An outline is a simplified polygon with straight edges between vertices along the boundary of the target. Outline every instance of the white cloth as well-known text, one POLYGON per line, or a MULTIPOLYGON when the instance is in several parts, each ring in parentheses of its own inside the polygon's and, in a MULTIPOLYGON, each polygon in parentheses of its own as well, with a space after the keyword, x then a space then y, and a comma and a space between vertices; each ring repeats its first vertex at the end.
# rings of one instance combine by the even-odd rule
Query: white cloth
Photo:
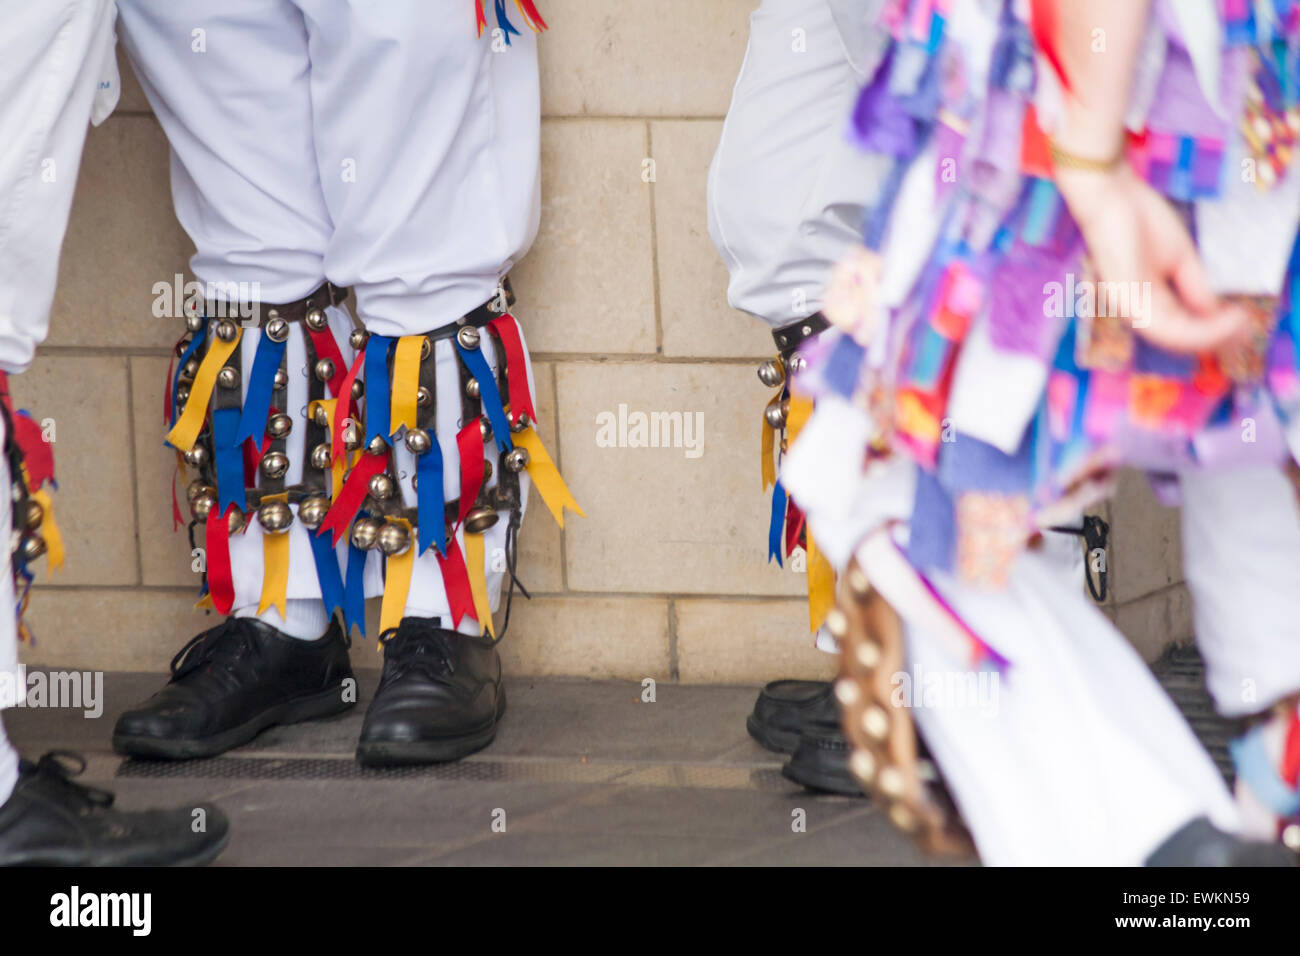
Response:
POLYGON ((89 120, 101 121, 110 113, 119 91, 114 55, 114 8, 111 0, 0 0, 0 179, 0 369, 20 373, 31 363, 37 345, 47 336, 60 256, 89 120))
MULTIPOLYGON (((263 302, 286 302, 306 296, 326 279, 355 290, 359 318, 370 332, 392 336, 422 333, 446 325, 493 297, 499 281, 526 252, 536 234, 540 205, 540 107, 535 38, 527 31, 498 53, 490 36, 475 37, 462 0, 233 0, 216 11, 204 0, 121 0, 122 39, 173 150, 172 185, 177 215, 198 249, 190 267, 205 286, 253 289, 263 302)), ((437 423, 447 500, 459 496, 459 386, 452 342, 437 342, 437 423)), ((297 333, 288 338, 289 403, 296 427, 288 437, 289 485, 299 480, 306 455, 302 425, 306 411, 305 347, 297 333)), ((261 533, 255 522, 230 544, 237 606, 257 605, 264 579, 261 533)), ((431 551, 415 561, 406 613, 429 618, 449 613, 440 567, 431 551)), ((296 520, 290 529, 289 599, 320 596, 307 530, 296 520)), ((505 519, 485 534, 487 592, 495 609, 505 571, 505 519)), ((413 506, 414 459, 399 442, 395 456, 405 502, 413 506)), ((346 362, 352 362, 347 311, 333 307, 330 322, 346 362)), ((374 551, 366 566, 366 596, 382 594, 381 557, 374 551)), ((249 329, 242 343, 244 369, 250 369, 260 333, 249 329)), ((495 370, 497 358, 486 334, 483 355, 495 370)), ((337 548, 341 567, 346 567, 346 541, 337 548)))
POLYGON ((270 607, 259 613, 257 604, 233 608, 234 617, 253 617, 275 628, 285 635, 302 640, 317 640, 328 630, 330 619, 321 601, 309 599, 291 599, 286 601, 285 615, 281 616, 277 607, 270 607))
POLYGON ((859 237, 863 210, 886 170, 879 159, 865 155, 845 138, 846 121, 859 90, 883 51, 883 34, 872 26, 879 0, 765 0, 751 16, 747 50, 708 179, 708 221, 711 236, 731 275, 727 296, 731 306, 757 316, 772 326, 783 326, 817 311, 830 269, 859 237))

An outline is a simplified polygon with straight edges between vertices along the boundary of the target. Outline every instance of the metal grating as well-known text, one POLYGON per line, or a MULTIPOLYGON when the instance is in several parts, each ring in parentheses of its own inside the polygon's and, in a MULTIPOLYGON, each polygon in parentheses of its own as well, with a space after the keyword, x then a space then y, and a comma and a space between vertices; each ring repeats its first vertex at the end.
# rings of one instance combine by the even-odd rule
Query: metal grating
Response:
POLYGON ((1204 662, 1195 647, 1175 647, 1166 652, 1154 666, 1156 675, 1215 762, 1227 782, 1232 785, 1235 773, 1227 744, 1238 732, 1235 722, 1218 714, 1205 687, 1204 662))

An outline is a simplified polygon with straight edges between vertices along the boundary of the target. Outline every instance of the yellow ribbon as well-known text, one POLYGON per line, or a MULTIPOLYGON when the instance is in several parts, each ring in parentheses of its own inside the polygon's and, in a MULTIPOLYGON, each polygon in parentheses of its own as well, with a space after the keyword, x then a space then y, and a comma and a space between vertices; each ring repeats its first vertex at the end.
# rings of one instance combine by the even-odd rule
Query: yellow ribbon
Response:
POLYGON ((786 423, 788 445, 792 446, 797 439, 800 432, 811 416, 813 409, 813 402, 801 396, 795 395, 790 397, 786 423))
POLYGON ((212 596, 210 592, 207 592, 195 603, 194 608, 200 610, 214 610, 214 604, 212 596))
POLYGON ((190 394, 182 414, 167 436, 167 442, 185 453, 192 449, 206 417, 209 401, 219 372, 239 344, 242 334, 242 328, 236 324, 236 335, 232 341, 226 342, 213 336, 207 353, 190 388, 190 394))
POLYGON ((390 429, 395 434, 403 424, 409 429, 417 428, 417 401, 421 354, 426 339, 423 335, 401 336, 396 346, 392 373, 390 429))
POLYGON ((587 517, 573 497, 535 430, 530 426, 511 436, 515 445, 525 448, 529 454, 527 473, 560 527, 564 526, 563 508, 567 507, 582 517, 587 517))
POLYGON ((808 587, 810 622, 810 630, 814 633, 822 626, 834 604, 835 576, 833 569, 827 558, 819 551, 810 532, 805 530, 806 540, 808 587))
POLYGON ((487 590, 485 570, 485 551, 483 535, 466 532, 464 536, 465 548, 465 557, 474 607, 481 627, 485 627, 490 634, 495 638, 495 630, 487 590))
MULTIPOLYGON (((342 487, 347 466, 346 453, 335 458, 331 458, 330 469, 332 478, 331 485, 331 502, 336 501, 342 487)), ((309 407, 309 416, 314 416, 316 405, 324 408, 331 423, 334 419, 334 413, 337 399, 319 399, 309 407)), ((326 445, 331 445, 331 440, 327 433, 326 445)))
POLYGON ((394 518, 389 520, 404 527, 413 544, 401 554, 387 557, 381 612, 380 630, 381 634, 397 627, 404 615, 417 547, 410 523, 404 519, 394 518))
POLYGON ((30 493, 30 497, 42 507, 44 516, 40 528, 41 534, 46 544, 48 565, 51 572, 62 569, 65 559, 65 545, 55 518, 51 495, 45 489, 39 489, 30 493))
POLYGON ((761 464, 762 486, 764 493, 775 484, 776 479, 774 453, 775 443, 775 430, 768 424, 765 415, 761 419, 762 428, 761 445, 761 464))
MULTIPOLYGON (((286 614, 286 599, 289 565, 289 533, 286 531, 278 533, 268 533, 264 529, 262 533, 264 568, 263 586, 258 609, 259 615, 274 605, 283 618, 286 614)), ((288 501, 287 492, 263 497, 262 502, 288 501)))

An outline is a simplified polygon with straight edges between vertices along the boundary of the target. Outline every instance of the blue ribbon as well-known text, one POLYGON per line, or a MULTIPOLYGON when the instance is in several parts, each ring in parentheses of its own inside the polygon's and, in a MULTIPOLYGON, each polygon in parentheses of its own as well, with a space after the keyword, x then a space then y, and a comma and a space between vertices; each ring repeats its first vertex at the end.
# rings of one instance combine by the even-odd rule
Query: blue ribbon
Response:
POLYGON ((229 504, 236 504, 242 512, 247 508, 242 457, 239 450, 239 438, 240 410, 235 407, 213 410, 214 453, 219 497, 219 514, 224 515, 229 504))
MULTIPOLYGON (((363 639, 365 635, 364 578, 364 568, 368 553, 352 545, 349 540, 344 602, 345 631, 350 635, 355 625, 363 639)), ((362 511, 357 517, 366 517, 366 512, 362 511)))
POLYGON ((772 496, 772 506, 768 540, 769 549, 768 562, 775 558, 779 566, 783 568, 782 547, 782 536, 784 528, 787 498, 786 493, 779 479, 774 486, 772 496))
POLYGON ((1300 811, 1300 793, 1294 790, 1281 778, 1268 754, 1260 726, 1245 735, 1230 742, 1229 749, 1239 777, 1244 780, 1256 797, 1277 816, 1286 819, 1296 816, 1300 811))
POLYGON ((390 416, 389 381, 387 361, 389 349, 394 339, 371 333, 367 342, 364 363, 366 398, 366 444, 377 436, 387 441, 390 436, 390 416))
POLYGON ((511 35, 521 35, 519 30, 515 28, 508 18, 505 0, 495 0, 495 13, 498 25, 502 30, 504 34, 506 44, 510 46, 510 39, 511 35))
POLYGON ((323 602, 328 612, 332 615, 335 609, 345 609, 345 592, 336 552, 329 532, 322 534, 308 530, 308 535, 311 545, 323 602))
POLYGON ((435 544, 439 552, 445 556, 447 546, 444 507, 444 485, 442 452, 437 436, 430 431, 431 445, 429 451, 418 457, 416 465, 418 482, 417 493, 418 554, 423 555, 431 544, 435 544))
POLYGON ((207 322, 199 329, 181 354, 172 385, 172 410, 170 426, 174 427, 179 416, 178 401, 177 395, 180 385, 180 380, 185 363, 194 356, 198 349, 206 339, 207 333, 207 322))
POLYGON ((457 340, 456 345, 462 360, 480 386, 480 399, 491 424, 496 443, 502 452, 509 452, 513 447, 509 422, 506 416, 494 376, 480 350, 471 350, 464 348, 457 340))
POLYGON ((258 342, 239 427, 237 443, 250 438, 259 444, 266 431, 266 424, 271 402, 275 373, 281 366, 287 342, 274 342, 263 331, 258 342))

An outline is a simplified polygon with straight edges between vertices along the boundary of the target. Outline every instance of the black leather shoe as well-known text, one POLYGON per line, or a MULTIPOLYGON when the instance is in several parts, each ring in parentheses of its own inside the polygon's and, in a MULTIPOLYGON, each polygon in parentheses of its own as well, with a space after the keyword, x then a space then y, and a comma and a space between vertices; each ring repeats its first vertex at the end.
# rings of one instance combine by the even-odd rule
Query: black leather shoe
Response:
POLYGON ((768 684, 763 688, 747 721, 747 729, 751 736, 765 748, 776 752, 790 754, 796 750, 802 728, 810 722, 838 722, 838 711, 830 683, 800 680, 778 680, 768 684))
POLYGON ((114 750, 124 755, 177 759, 213 756, 249 741, 267 727, 335 715, 355 705, 355 694, 345 694, 344 681, 353 680, 346 639, 336 619, 322 637, 314 641, 295 639, 256 619, 233 617, 192 639, 172 660, 172 678, 164 688, 136 709, 121 715, 113 733, 114 750))
POLYGON ((369 767, 452 761, 488 746, 506 706, 500 659, 491 639, 468 636, 439 626, 440 620, 408 617, 384 637, 385 661, 379 686, 365 718, 357 750, 358 761, 369 767))
POLYGON ((1147 858, 1146 865, 1152 867, 1226 867, 1295 866, 1296 862, 1294 855, 1280 844, 1248 840, 1220 830, 1202 816, 1178 829, 1147 858))
POLYGON ((790 759, 782 768, 783 776, 810 789, 848 796, 862 797, 866 795, 849 770, 850 746, 838 723, 814 722, 805 725, 796 748, 790 759))
POLYGON ((218 807, 205 804, 168 810, 125 812, 113 809, 113 793, 75 783, 71 778, 85 769, 85 761, 77 755, 55 752, 44 755, 36 764, 21 759, 19 779, 11 796, 0 808, 0 866, 148 866, 199 865, 217 858, 229 840, 229 823, 218 807), (203 810, 204 827, 200 833, 194 831, 195 810, 203 810), (79 762, 79 768, 70 770, 66 760, 79 762))

